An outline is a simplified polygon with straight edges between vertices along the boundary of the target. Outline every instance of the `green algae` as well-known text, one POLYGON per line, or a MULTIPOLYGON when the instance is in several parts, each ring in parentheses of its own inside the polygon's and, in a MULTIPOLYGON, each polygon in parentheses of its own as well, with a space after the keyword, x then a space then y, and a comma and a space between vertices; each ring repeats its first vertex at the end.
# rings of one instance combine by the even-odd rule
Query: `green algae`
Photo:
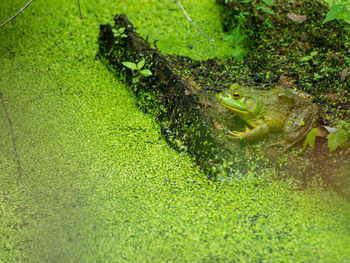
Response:
MULTIPOLYGON (((98 49, 97 38, 99 24, 110 22, 116 11, 126 13, 146 37, 159 38, 157 46, 165 52, 192 56, 197 59, 217 56, 225 58, 228 47, 212 46, 192 28, 174 3, 157 1, 101 1, 82 5, 84 20, 80 21, 76 3, 71 1, 50 2, 36 1, 32 6, 0 32, 0 90, 4 95, 13 123, 24 174, 23 180, 17 185, 17 172, 10 141, 7 121, 0 109, 0 118, 0 262, 28 261, 33 262, 204 262, 222 261, 273 262, 345 262, 349 260, 349 204, 330 191, 325 192, 315 189, 293 192, 287 184, 260 179, 253 174, 245 179, 216 183, 204 177, 188 156, 176 152, 167 145, 153 119, 139 110, 133 93, 94 57, 98 49)), ((221 30, 211 25, 219 22, 217 8, 212 1, 183 1, 183 5, 201 28, 210 36, 219 38, 221 30)), ((20 2, 4 1, 2 5, 10 8, 0 10, 0 19, 4 20, 18 9, 20 2)))

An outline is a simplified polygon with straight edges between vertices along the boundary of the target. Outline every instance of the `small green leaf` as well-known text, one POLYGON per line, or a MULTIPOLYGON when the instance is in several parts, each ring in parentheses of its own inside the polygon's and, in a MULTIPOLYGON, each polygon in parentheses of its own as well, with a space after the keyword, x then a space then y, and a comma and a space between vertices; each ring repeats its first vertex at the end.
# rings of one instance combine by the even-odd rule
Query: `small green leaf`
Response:
POLYGON ((268 7, 263 5, 264 6, 261 6, 257 7, 257 10, 261 10, 264 11, 264 12, 272 15, 275 14, 273 10, 268 7))
POLYGON ((147 70, 143 70, 139 72, 144 76, 151 76, 152 74, 152 72, 150 70, 146 69, 147 70))
POLYGON ((264 22, 264 26, 265 24, 268 28, 275 29, 274 25, 271 23, 270 22, 268 18, 266 18, 264 22))
POLYGON ((114 37, 118 37, 119 35, 118 31, 116 29, 112 28, 112 32, 114 37))
POLYGON ((249 12, 241 12, 237 15, 240 16, 238 17, 245 18, 245 16, 249 15, 249 12))
POLYGON ((237 46, 234 50, 232 54, 232 56, 240 62, 243 62, 244 57, 245 57, 248 52, 243 48, 239 46, 237 46))
POLYGON ((338 148, 339 147, 348 147, 349 145, 348 140, 349 142, 350 136, 350 131, 344 130, 345 129, 340 129, 335 132, 331 133, 327 136, 328 142, 328 147, 330 152, 332 152, 338 148))
POLYGON ((232 35, 223 35, 222 38, 223 40, 228 41, 233 41, 232 35))
POLYGON ((122 62, 123 65, 128 68, 132 70, 136 70, 137 68, 136 64, 132 62, 122 62))
POLYGON ((314 73, 314 77, 315 79, 319 79, 322 78, 322 75, 320 75, 316 73, 314 73))
POLYGON ((316 136, 317 130, 317 128, 313 128, 306 136, 306 137, 303 143, 303 149, 307 149, 306 148, 308 144, 313 150, 315 143, 316 136))
POLYGON ((137 68, 140 70, 145 64, 145 60, 144 59, 140 61, 137 63, 137 68))
POLYGON ((301 62, 305 62, 310 60, 313 58, 310 56, 306 56, 302 58, 301 57, 301 62))
POLYGON ((348 13, 348 9, 346 5, 344 4, 336 4, 330 6, 329 11, 328 11, 324 20, 323 23, 324 24, 332 20, 339 19, 349 18, 350 16, 348 13))
POLYGON ((125 27, 122 27, 118 29, 118 32, 121 33, 119 34, 124 33, 125 29, 125 27))
POLYGON ((136 77, 132 79, 132 84, 136 84, 138 81, 138 77, 136 77))
POLYGON ((237 27, 236 26, 232 32, 232 39, 234 42, 234 46, 237 46, 241 44, 247 37, 247 35, 241 34, 241 27, 239 24, 237 27))
POLYGON ((267 5, 275 6, 275 4, 273 0, 263 0, 263 2, 267 5))
POLYGON ((314 52, 310 52, 312 53, 310 54, 312 57, 318 54, 318 51, 312 51, 314 52))

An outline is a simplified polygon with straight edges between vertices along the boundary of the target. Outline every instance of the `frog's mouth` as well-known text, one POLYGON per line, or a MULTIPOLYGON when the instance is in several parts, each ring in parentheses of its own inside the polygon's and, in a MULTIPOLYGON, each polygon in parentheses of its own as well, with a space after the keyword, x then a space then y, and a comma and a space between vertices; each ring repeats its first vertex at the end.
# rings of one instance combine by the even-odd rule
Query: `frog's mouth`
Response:
MULTIPOLYGON (((229 110, 238 115, 246 115, 250 114, 253 109, 255 108, 256 104, 254 100, 248 97, 241 98, 237 98, 233 99, 232 98, 232 96, 226 96, 229 98, 231 98, 231 99, 230 101, 223 99, 218 95, 217 94, 217 99, 220 104, 228 108, 229 110)), ((223 97, 225 95, 224 93, 223 97)))
POLYGON ((248 113, 248 110, 244 109, 239 109, 236 107, 232 107, 228 105, 223 105, 232 111, 233 112, 239 115, 243 115, 248 113))

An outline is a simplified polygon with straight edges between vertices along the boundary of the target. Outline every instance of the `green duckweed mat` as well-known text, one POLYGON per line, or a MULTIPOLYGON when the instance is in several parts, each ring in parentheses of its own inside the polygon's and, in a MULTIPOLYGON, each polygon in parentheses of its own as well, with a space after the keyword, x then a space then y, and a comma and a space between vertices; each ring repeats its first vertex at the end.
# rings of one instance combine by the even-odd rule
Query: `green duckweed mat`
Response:
MULTIPOLYGON (((171 149, 164 140, 154 119, 137 109, 135 96, 120 78, 115 77, 95 56, 98 49, 97 39, 100 24, 111 22, 115 13, 125 13, 145 38, 148 34, 150 41, 157 39, 157 47, 165 53, 179 54, 198 59, 229 56, 231 49, 226 42, 221 42, 220 10, 214 1, 181 1, 198 26, 217 41, 211 44, 193 29, 173 1, 107 1, 81 2, 84 19, 79 20, 78 7, 75 1, 50 1, 36 0, 26 11, 0 31, 0 88, 12 123, 24 177, 18 178, 17 164, 11 139, 9 125, 4 109, 0 107, 0 262, 346 262, 350 261, 350 205, 333 192, 316 189, 297 191, 287 183, 269 181, 266 174, 251 174, 244 179, 218 183, 210 181, 198 169, 190 158, 171 149)), ((22 7, 26 1, 5 1, 1 2, 0 21, 4 21, 22 7)))

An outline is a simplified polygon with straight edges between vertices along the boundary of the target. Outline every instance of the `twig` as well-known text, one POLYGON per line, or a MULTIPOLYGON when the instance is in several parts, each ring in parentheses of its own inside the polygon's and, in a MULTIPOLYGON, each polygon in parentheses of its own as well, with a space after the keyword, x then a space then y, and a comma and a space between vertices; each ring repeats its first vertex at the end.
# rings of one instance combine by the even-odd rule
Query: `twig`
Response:
POLYGON ((4 110, 9 124, 12 141, 12 143, 14 151, 17 164, 18 173, 19 175, 19 179, 21 179, 23 177, 21 164, 20 161, 19 156, 17 150, 16 142, 13 129, 12 122, 9 116, 6 106, 3 96, 3 95, 0 91, 0 100, 2 104, 4 110))
POLYGON ((30 0, 24 7, 19 10, 16 14, 6 21, 0 25, 0 28, 7 24, 8 23, 12 20, 18 15, 24 11, 33 1, 34 0, 30 0))
POLYGON ((213 42, 215 41, 215 40, 209 37, 198 28, 193 21, 189 16, 181 4, 176 0, 173 1, 182 9, 182 10, 186 17, 189 21, 197 30, 199 32, 208 39, 213 42))
POLYGON ((80 2, 79 0, 78 1, 79 11, 80 15, 80 19, 83 19, 81 11, 80 2))

